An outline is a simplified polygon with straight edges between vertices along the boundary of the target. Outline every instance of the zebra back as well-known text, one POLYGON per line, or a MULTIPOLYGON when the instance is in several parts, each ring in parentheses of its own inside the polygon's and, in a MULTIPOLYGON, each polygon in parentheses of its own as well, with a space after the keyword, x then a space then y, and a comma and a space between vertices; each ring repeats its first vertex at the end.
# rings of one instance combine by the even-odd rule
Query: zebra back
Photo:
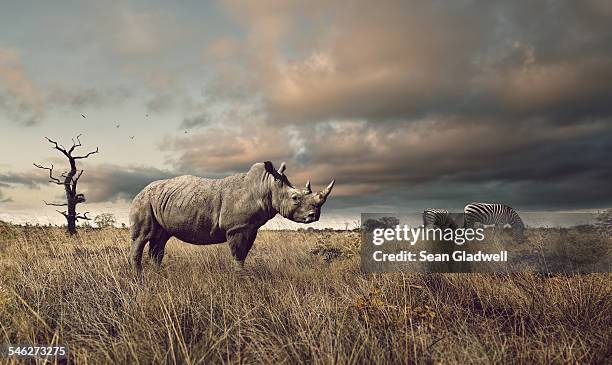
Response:
POLYGON ((508 224, 513 228, 515 235, 522 237, 524 228, 524 223, 516 211, 509 206, 497 203, 470 203, 464 207, 465 227, 473 228, 474 223, 481 223, 487 225, 495 224, 496 225, 503 225, 508 224))

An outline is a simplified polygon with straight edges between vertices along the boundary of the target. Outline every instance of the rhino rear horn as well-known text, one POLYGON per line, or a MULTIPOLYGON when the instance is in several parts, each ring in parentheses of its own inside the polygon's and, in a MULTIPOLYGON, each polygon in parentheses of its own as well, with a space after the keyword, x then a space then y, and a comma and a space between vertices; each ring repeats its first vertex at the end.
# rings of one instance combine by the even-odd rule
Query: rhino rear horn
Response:
POLYGON ((330 194, 333 187, 335 183, 335 179, 330 182, 330 184, 322 191, 322 195, 324 199, 325 198, 330 194))

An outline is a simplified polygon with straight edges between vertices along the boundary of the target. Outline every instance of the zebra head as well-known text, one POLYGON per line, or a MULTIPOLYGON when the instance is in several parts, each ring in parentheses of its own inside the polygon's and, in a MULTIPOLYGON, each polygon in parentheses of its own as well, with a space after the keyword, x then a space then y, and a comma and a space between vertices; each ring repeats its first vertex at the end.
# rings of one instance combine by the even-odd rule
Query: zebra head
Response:
POLYGON ((512 224, 513 236, 515 240, 519 243, 523 243, 526 239, 524 234, 525 228, 524 224, 522 220, 518 215, 516 212, 514 212, 515 216, 514 223, 512 224))

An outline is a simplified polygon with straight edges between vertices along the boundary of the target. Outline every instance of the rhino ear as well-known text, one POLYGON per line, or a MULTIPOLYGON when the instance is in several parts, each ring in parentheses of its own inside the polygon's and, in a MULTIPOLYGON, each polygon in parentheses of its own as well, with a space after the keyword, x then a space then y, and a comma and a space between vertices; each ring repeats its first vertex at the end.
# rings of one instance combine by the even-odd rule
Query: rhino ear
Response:
MULTIPOLYGON (((263 162, 265 171, 269 173, 274 175, 276 172, 276 170, 273 165, 272 162, 268 161, 263 162)), ((254 165, 255 166, 258 164, 254 165)))
POLYGON ((311 191, 312 193, 311 188, 310 180, 308 180, 305 186, 306 191, 310 193, 311 191))
POLYGON ((284 175, 284 172, 286 168, 286 166, 285 162, 282 162, 278 170, 278 172, 280 175, 284 175))

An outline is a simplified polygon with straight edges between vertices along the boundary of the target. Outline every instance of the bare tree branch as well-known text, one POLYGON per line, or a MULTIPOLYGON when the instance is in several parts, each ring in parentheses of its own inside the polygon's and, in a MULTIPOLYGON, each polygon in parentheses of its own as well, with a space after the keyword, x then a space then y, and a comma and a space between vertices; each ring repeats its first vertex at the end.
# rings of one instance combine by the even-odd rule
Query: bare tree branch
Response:
POLYGON ((48 203, 47 201, 43 200, 44 203, 49 206, 66 206, 69 204, 65 203, 48 203))
POLYGON ((72 140, 73 144, 69 151, 67 152, 70 154, 74 151, 76 147, 78 147, 82 146, 80 139, 81 134, 78 134, 76 138, 77 142, 75 142, 74 137, 72 140))
POLYGON ((55 141, 47 137, 45 137, 50 143, 54 144, 54 148, 62 152, 65 156, 70 157, 70 154, 67 152, 65 147, 61 145, 60 145, 55 141))
POLYGON ((73 182, 76 186, 76 184, 81 176, 83 174, 84 170, 80 170, 80 171, 77 176, 73 178, 73 182))
POLYGON ((49 178, 51 179, 48 181, 59 185, 64 185, 64 183, 60 180, 52 175, 53 169, 53 164, 51 164, 51 167, 45 167, 34 163, 33 165, 38 168, 48 170, 49 172, 49 178))
POLYGON ((90 212, 86 212, 81 215, 77 215, 76 218, 77 222, 79 219, 86 220, 90 220, 92 219, 86 216, 90 212))
POLYGON ((65 217, 67 218, 68 216, 67 212, 65 211, 56 210, 57 212, 61 214, 65 217))
POLYGON ((99 152, 99 150, 97 147, 96 150, 88 153, 89 154, 83 155, 85 156, 81 156, 71 157, 75 160, 80 159, 84 159, 89 157, 89 156, 99 152))
POLYGON ((54 144, 55 146, 55 148, 60 149, 60 147, 56 141, 54 141, 47 137, 45 137, 49 142, 54 144))

